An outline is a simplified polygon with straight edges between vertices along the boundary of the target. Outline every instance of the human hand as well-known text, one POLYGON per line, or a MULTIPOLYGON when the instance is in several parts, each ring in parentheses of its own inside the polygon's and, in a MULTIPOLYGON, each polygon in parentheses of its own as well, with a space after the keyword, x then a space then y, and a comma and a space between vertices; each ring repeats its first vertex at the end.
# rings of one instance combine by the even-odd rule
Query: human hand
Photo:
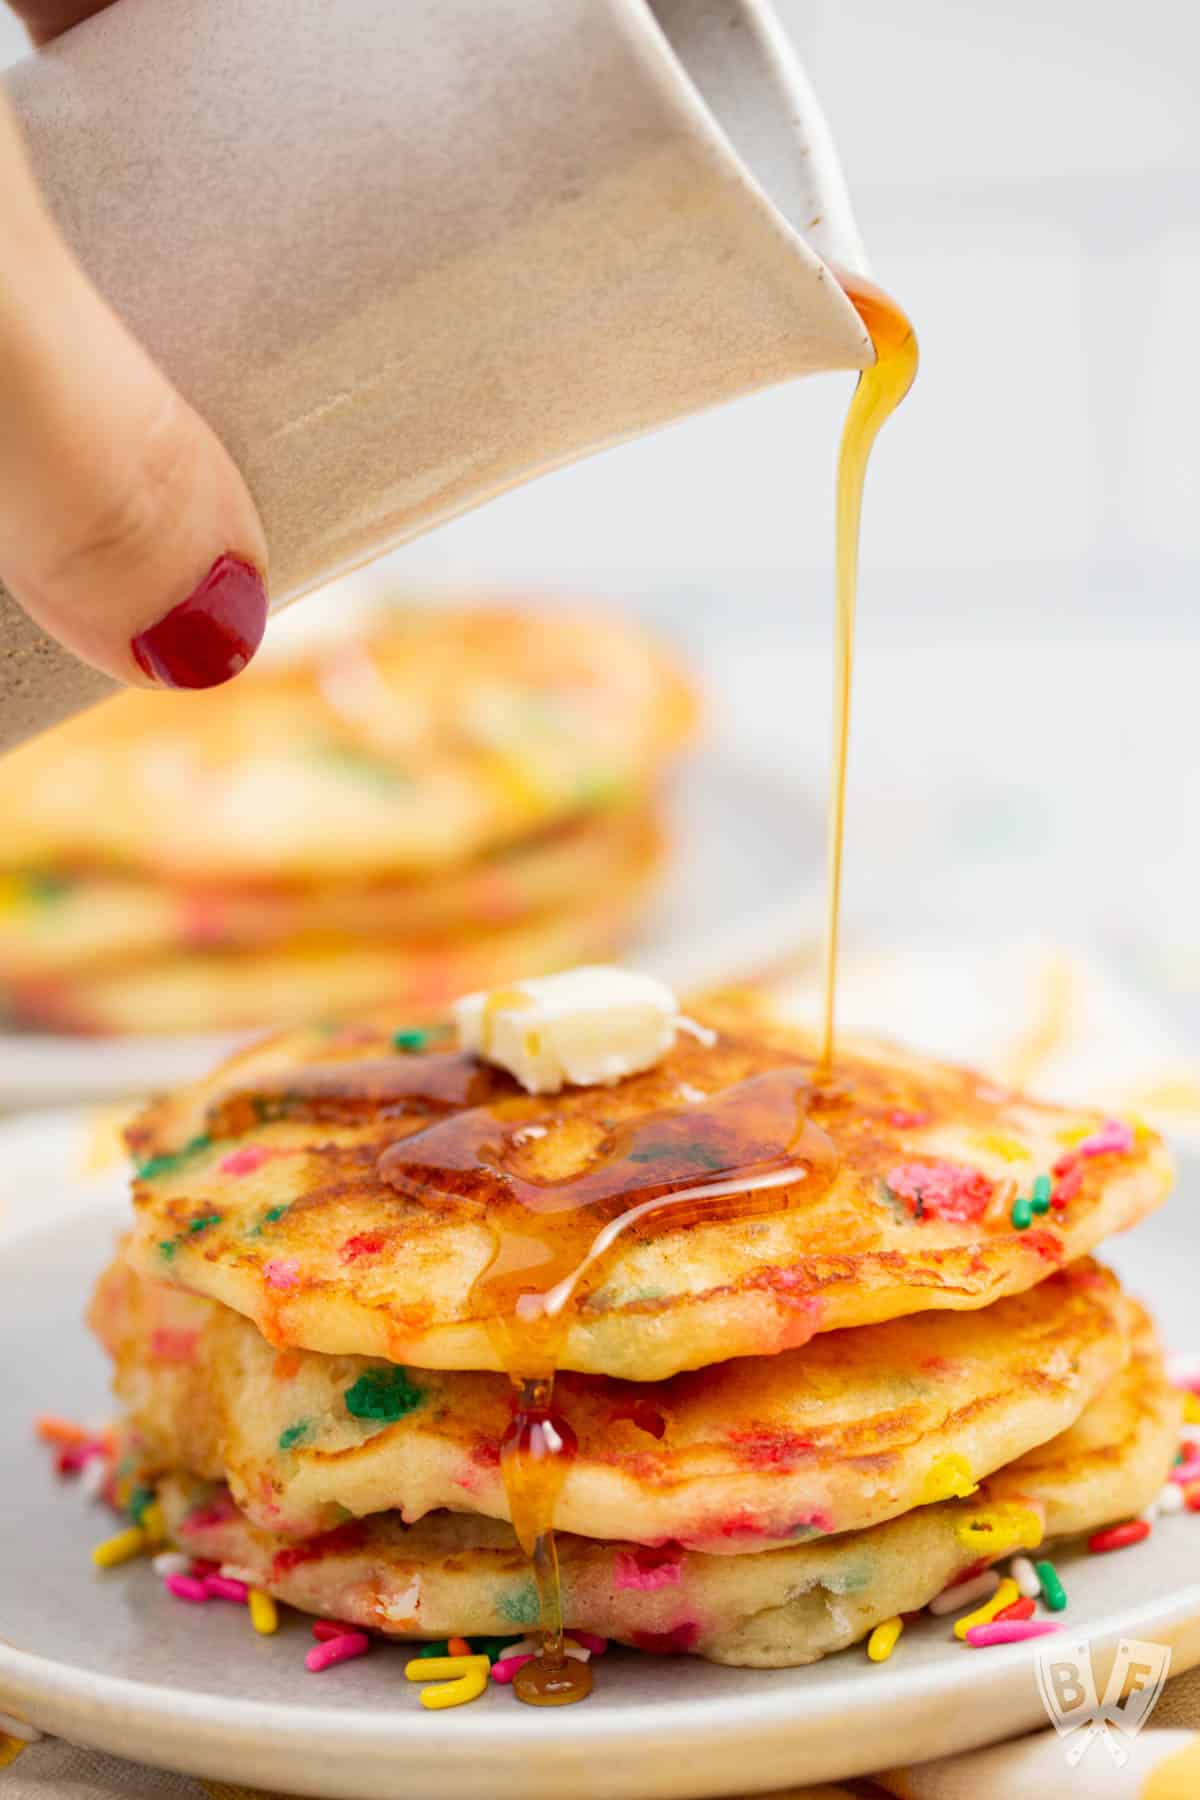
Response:
MULTIPOLYGON (((14 119, 0 94, 0 579, 35 622, 83 660, 131 685, 213 687, 237 673, 256 651, 266 621, 266 544, 257 511, 237 468, 209 427, 185 402, 92 286, 62 239, 39 194, 14 119)), ((110 0, 13 0, 36 45, 106 6, 110 0)))

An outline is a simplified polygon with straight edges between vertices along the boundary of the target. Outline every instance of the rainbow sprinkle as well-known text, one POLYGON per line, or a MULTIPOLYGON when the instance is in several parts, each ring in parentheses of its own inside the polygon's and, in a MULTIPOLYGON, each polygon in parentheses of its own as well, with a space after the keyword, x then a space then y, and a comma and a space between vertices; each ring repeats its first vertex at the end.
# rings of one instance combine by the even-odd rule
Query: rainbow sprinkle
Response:
POLYGON ((1045 1559, 1035 1563, 1036 1573, 1040 1583, 1042 1600, 1048 1610, 1054 1612, 1065 1610, 1067 1605, 1067 1596, 1060 1578, 1053 1564, 1045 1559))
POLYGON ((1000 1613, 1020 1599, 1016 1582, 1009 1577, 1000 1582, 993 1596, 983 1606, 957 1620, 953 1628, 955 1637, 961 1640, 966 1639, 969 1632, 976 1627, 988 1624, 1000 1613))
POLYGON ((311 1673, 321 1673, 329 1668, 367 1654, 370 1648, 370 1641, 364 1632, 351 1630, 339 1636, 326 1639, 314 1645, 305 1656, 305 1666, 311 1673))
POLYGON ((431 1710, 441 1710, 470 1702, 481 1696, 494 1672, 486 1655, 471 1655, 440 1658, 415 1658, 406 1665, 406 1678, 410 1681, 432 1684, 421 1689, 421 1705, 431 1710))
POLYGON ((870 1661, 880 1663, 887 1661, 892 1654, 904 1628, 904 1620, 899 1616, 895 1616, 876 1626, 869 1636, 867 1647, 867 1654, 870 1661))

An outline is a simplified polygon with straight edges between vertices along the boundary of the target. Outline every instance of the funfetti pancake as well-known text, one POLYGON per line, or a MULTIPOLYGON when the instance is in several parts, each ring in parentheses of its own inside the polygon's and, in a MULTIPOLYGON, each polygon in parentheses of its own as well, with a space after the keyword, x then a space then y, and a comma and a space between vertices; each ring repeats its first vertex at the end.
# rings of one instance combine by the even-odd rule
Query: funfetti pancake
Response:
POLYGON ((561 1296, 551 1362, 559 1368, 653 1381, 721 1359, 779 1353, 826 1331, 934 1309, 973 1310, 1029 1288, 1158 1205, 1170 1188, 1170 1159, 1153 1133, 998 1090, 976 1076, 885 1048, 844 1049, 832 1081, 818 1076, 809 1041, 756 1015, 728 1009, 711 1012, 712 1042, 682 1035, 657 1065, 609 1085, 531 1096, 503 1071, 433 1042, 374 1028, 282 1034, 144 1113, 131 1129, 137 1222, 130 1253, 136 1267, 244 1312, 271 1343, 434 1368, 504 1368, 508 1351, 498 1321, 554 1288, 561 1296))
POLYGON ((427 874, 462 864, 569 820, 633 804, 692 727, 694 701, 678 671, 641 629, 601 611, 458 606, 399 612, 370 637, 281 666, 257 665, 231 686, 202 693, 128 693, 23 748, 0 766, 1 868, 48 874, 93 869, 136 872, 181 885, 427 874))
MULTIPOLYGON (((1135 1355, 1123 1372, 1067 1433, 991 1477, 968 1499, 927 1505, 864 1531, 739 1557, 706 1555, 668 1544, 655 1549, 563 1535, 558 1540, 566 1624, 652 1651, 688 1652, 729 1664, 772 1668, 807 1663, 859 1641, 885 1619, 917 1610, 974 1565, 1050 1539, 1088 1532, 1138 1512, 1156 1498, 1175 1455, 1180 1415, 1149 1321, 1140 1314, 1135 1355)), ((172 1536, 194 1555, 235 1564, 261 1587, 305 1610, 403 1637, 439 1638, 509 1633, 538 1623, 538 1599, 525 1559, 507 1526, 441 1511, 409 1527, 394 1513, 350 1522, 301 1544, 258 1530, 239 1513, 225 1488, 176 1473, 159 1485, 172 1536)))
MULTIPOLYGON (((929 1313, 818 1337, 801 1349, 729 1362, 654 1384, 623 1383, 596 1376, 563 1376, 557 1389, 558 1416, 575 1446, 555 1503, 556 1526, 580 1535, 739 1554, 867 1526, 931 1501, 968 1493, 974 1482, 1065 1429, 1121 1369, 1128 1354, 1128 1308, 1111 1273, 1085 1260, 979 1313, 929 1313)), ((396 1508, 409 1523, 441 1508, 508 1519, 509 1504, 501 1474, 501 1445, 512 1415, 512 1387, 501 1374, 426 1371, 360 1358, 272 1348, 243 1316, 168 1284, 148 1281, 118 1260, 98 1284, 90 1320, 116 1363, 116 1393, 155 1466, 225 1479, 251 1524, 283 1535, 311 1536, 346 1519, 396 1508)))
POLYGON ((86 871, 71 875, 0 873, 0 1000, 8 983, 19 1011, 22 983, 41 982, 86 971, 106 978, 134 964, 160 965, 174 955, 271 948, 319 937, 442 940, 470 932, 490 932, 538 917, 563 914, 600 893, 615 894, 655 872, 664 837, 649 804, 575 820, 430 878, 292 882, 175 885, 141 875, 86 871))
POLYGON ((565 908, 502 925, 436 935, 399 936, 331 931, 244 949, 180 949, 137 960, 0 982, 6 1009, 21 1024, 84 1034, 136 1034, 249 1031, 267 1024, 338 1019, 384 1005, 411 1024, 442 1016, 449 1001, 467 988, 493 986, 531 969, 548 971, 607 954, 632 934, 660 866, 660 848, 652 842, 625 863, 616 861, 565 908))

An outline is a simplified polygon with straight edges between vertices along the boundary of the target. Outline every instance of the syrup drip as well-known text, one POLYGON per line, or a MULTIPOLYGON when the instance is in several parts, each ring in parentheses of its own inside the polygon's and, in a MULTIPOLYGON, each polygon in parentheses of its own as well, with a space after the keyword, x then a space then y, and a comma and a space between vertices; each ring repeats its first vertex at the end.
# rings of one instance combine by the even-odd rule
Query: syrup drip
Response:
POLYGON ((818 1069, 823 1077, 829 1075, 835 1055, 835 1008, 844 834, 847 758, 854 647, 861 506, 867 463, 877 433, 911 388, 918 366, 918 347, 912 325, 897 305, 881 290, 861 276, 837 276, 868 332, 876 351, 876 362, 861 373, 845 420, 839 454, 836 509, 836 605, 833 736, 827 830, 827 870, 823 1013, 818 1069))
POLYGON ((472 1290, 472 1306, 484 1320, 516 1389, 514 1415, 501 1447, 501 1463, 515 1534, 533 1564, 541 1610, 541 1654, 518 1672, 513 1689, 530 1704, 566 1704, 591 1690, 591 1668, 564 1656, 562 1601, 553 1525, 555 1504, 575 1449, 574 1433, 555 1405, 554 1377, 573 1311, 595 1286, 618 1239, 631 1231, 640 1237, 702 1221, 774 1211, 824 1189, 837 1171, 832 1140, 808 1119, 809 1071, 782 1065, 697 1102, 606 1128, 551 1099, 505 1098, 440 1119, 387 1148, 378 1162, 381 1175, 404 1197, 427 1206, 481 1210, 493 1235, 493 1256, 472 1290), (555 1157, 558 1134, 566 1134, 565 1157, 583 1172, 548 1180, 542 1170, 555 1157))

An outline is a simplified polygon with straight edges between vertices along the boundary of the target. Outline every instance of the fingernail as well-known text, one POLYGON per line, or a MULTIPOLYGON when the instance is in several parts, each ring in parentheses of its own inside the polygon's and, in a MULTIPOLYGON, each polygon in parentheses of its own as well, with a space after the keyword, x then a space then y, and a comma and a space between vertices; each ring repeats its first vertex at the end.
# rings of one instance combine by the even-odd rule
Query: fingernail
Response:
POLYGON ((225 553, 217 559, 194 591, 156 622, 131 640, 131 652, 142 671, 160 684, 174 688, 199 689, 220 685, 238 673, 252 658, 263 636, 267 615, 267 594, 262 576, 250 561, 225 553))

